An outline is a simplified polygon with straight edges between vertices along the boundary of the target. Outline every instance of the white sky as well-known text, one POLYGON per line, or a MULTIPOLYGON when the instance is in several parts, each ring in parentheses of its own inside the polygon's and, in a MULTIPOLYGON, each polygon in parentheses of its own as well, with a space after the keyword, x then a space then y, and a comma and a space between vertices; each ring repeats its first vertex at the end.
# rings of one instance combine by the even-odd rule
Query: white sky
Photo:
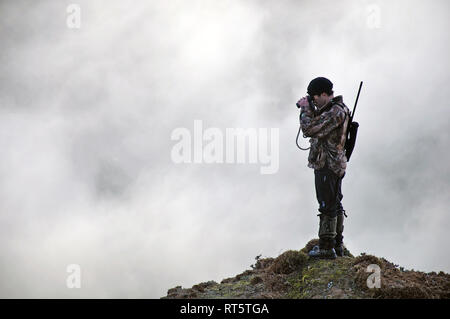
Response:
POLYGON ((305 94, 307 85, 313 77, 326 76, 333 81, 336 94, 342 94, 347 105, 352 108, 360 80, 364 84, 355 118, 361 124, 356 147, 343 182, 344 206, 349 216, 345 221, 345 242, 354 255, 364 252, 384 257, 409 269, 450 272, 449 236, 449 109, 448 101, 449 63, 449 1, 205 1, 116 1, 77 1, 81 8, 81 29, 68 29, 66 23, 68 3, 57 1, 1 1, 0 10, 0 128, 0 298, 99 298, 159 298, 176 285, 188 287, 200 282, 234 276, 252 265, 257 254, 274 257, 288 249, 301 249, 309 239, 317 237, 318 221, 312 169, 307 168, 307 153, 297 150, 294 140, 298 129, 298 111, 294 103, 305 94), (260 164, 174 164, 171 159, 171 131, 184 126, 192 131, 195 119, 202 120, 205 128, 280 128, 279 172, 272 175, 260 175, 260 164), (66 266, 79 263, 82 272, 81 289, 66 288, 66 266))

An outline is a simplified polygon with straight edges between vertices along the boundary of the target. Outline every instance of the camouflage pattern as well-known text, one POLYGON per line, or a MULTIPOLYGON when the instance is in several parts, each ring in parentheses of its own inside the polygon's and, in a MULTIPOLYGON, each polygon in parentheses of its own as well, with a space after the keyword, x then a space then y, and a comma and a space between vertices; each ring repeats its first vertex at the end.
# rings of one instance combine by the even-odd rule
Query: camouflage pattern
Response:
POLYGON ((344 248, 343 241, 344 235, 343 237, 344 225, 344 214, 342 213, 338 215, 337 214, 336 233, 337 233, 335 237, 335 249, 337 256, 342 257, 344 256, 344 248))
POLYGON ((305 137, 311 137, 310 142, 311 146, 308 161, 308 167, 315 169, 320 169, 326 166, 341 178, 345 174, 347 160, 344 148, 347 128, 350 117, 350 111, 343 102, 342 96, 335 96, 330 102, 323 106, 320 110, 309 107, 301 107, 301 113, 300 122, 301 128, 305 137))
MULTIPOLYGON (((319 239, 325 243, 325 241, 331 245, 327 248, 333 248, 335 244, 334 239, 336 235, 337 217, 330 217, 324 214, 320 214, 319 231, 319 239)), ((319 244, 320 248, 321 247, 323 246, 319 244)))
POLYGON ((342 244, 343 240, 344 222, 344 215, 342 214, 338 215, 337 216, 336 232, 337 234, 335 238, 336 242, 336 245, 341 244, 342 244))

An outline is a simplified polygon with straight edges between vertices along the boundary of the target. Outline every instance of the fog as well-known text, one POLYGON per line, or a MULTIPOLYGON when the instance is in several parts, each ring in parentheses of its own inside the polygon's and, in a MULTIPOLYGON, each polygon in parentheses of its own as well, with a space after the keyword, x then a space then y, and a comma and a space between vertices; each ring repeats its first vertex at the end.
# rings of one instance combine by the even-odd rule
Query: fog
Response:
POLYGON ((298 128, 297 100, 305 95, 309 80, 322 75, 333 81, 335 94, 340 95, 351 110, 361 79, 364 83, 355 116, 360 125, 356 147, 343 182, 343 204, 349 218, 345 219, 344 243, 355 256, 363 252, 383 257, 408 269, 450 272, 449 198, 450 182, 448 86, 449 76, 449 1, 224 1, 79 1, 80 28, 69 27, 66 1, 1 1, 0 6, 0 145, 0 298, 160 298, 170 288, 230 277, 250 268, 255 256, 274 257, 286 250, 303 248, 309 239, 317 237, 318 222, 313 170, 307 167, 307 152, 299 151, 294 143, 298 128), (194 120, 201 120, 205 128, 279 128, 279 170, 274 174, 261 174, 259 163, 175 163, 170 156, 175 143, 170 134, 179 127, 194 131, 194 120), (81 288, 67 288, 67 265, 78 264, 81 270, 81 288))

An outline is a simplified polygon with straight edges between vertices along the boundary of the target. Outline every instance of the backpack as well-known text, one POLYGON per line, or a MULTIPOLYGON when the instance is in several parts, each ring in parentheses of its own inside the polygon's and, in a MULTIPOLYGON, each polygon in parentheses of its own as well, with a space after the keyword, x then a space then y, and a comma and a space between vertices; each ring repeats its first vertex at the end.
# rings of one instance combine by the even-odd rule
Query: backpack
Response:
POLYGON ((359 127, 359 123, 354 121, 352 121, 347 129, 345 145, 344 147, 345 149, 345 154, 347 159, 347 163, 349 161, 352 153, 355 146, 358 128, 359 127))
MULTIPOLYGON (((358 128, 359 127, 359 123, 352 120, 353 116, 350 116, 350 122, 348 125, 346 134, 346 138, 344 146, 346 158, 347 158, 347 163, 350 159, 350 158, 355 146, 358 128)), ((344 109, 344 108, 341 104, 337 103, 336 104, 340 106, 344 109)))

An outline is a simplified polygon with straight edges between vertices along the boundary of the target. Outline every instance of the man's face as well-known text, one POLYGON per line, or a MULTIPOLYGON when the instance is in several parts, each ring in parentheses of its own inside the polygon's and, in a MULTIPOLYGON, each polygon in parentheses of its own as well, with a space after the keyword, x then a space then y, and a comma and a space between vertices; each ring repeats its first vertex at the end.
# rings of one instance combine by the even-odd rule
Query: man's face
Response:
POLYGON ((320 94, 322 95, 317 95, 311 96, 313 103, 316 107, 320 109, 322 107, 327 103, 329 102, 329 96, 325 93, 320 94))

